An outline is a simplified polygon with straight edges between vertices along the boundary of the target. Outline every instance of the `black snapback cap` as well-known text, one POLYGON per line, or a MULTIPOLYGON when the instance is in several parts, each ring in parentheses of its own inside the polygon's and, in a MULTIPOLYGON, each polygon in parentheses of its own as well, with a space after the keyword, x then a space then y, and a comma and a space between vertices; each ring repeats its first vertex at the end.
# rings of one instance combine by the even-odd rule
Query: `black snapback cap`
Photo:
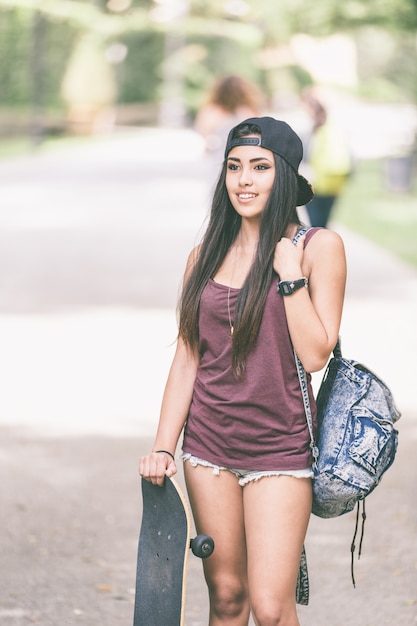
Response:
POLYGON ((296 173, 298 180, 298 189, 297 206, 305 205, 311 200, 314 194, 313 190, 310 184, 303 176, 299 174, 298 169, 303 156, 303 146, 300 138, 286 122, 271 117, 247 118, 229 131, 229 133, 226 144, 225 157, 226 159, 231 149, 238 146, 244 146, 257 145, 273 152, 283 158, 291 167, 296 173), (235 137, 234 135, 236 130, 243 125, 256 125, 260 130, 260 137, 235 137))

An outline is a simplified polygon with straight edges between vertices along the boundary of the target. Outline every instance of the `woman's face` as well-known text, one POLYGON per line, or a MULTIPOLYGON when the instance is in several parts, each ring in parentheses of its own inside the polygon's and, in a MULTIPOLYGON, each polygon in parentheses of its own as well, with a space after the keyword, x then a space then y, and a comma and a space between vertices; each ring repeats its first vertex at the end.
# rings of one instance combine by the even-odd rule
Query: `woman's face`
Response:
POLYGON ((234 147, 229 153, 227 158, 226 181, 226 187, 231 202, 235 210, 241 217, 250 219, 259 218, 266 204, 273 186, 275 177, 275 160, 272 152, 259 146, 245 146, 234 147))

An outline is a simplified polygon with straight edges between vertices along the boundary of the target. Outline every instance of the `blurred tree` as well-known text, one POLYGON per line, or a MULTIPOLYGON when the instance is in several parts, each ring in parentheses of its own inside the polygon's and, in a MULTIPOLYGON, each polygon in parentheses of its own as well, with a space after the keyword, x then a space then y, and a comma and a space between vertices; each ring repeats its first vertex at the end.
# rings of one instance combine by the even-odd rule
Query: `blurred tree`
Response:
POLYGON ((346 32, 356 39, 359 51, 366 50, 366 54, 358 54, 359 74, 366 88, 383 97, 417 99, 415 32, 417 28, 417 0, 321 0, 317 4, 307 0, 284 0, 280 3, 263 0, 188 0, 188 15, 181 26, 158 19, 158 5, 154 0, 5 0, 0 1, 0 106, 27 109, 34 94, 30 92, 30 38, 33 10, 39 11, 45 23, 41 36, 46 54, 42 71, 42 93, 34 96, 42 99, 49 116, 51 108, 60 109, 64 106, 60 91, 60 82, 77 41, 83 34, 94 33, 105 55, 109 46, 125 46, 126 54, 117 67, 106 69, 109 75, 116 69, 117 83, 117 99, 118 103, 157 102, 161 96, 160 86, 163 78, 164 34, 180 27, 184 44, 173 60, 185 85, 185 94, 190 116, 198 107, 202 97, 217 75, 233 71, 257 82, 264 91, 268 92, 285 83, 297 89, 308 83, 311 77, 291 59, 280 67, 271 69, 260 63, 260 52, 286 45, 294 34, 303 33, 320 38, 336 32, 346 32), (386 44, 375 46, 370 43, 383 40, 386 44))
POLYGON ((25 10, 21 7, 3 9, 0 5, 0 106, 5 120, 0 129, 2 133, 14 134, 24 127, 31 127, 35 134, 43 133, 42 127, 45 123, 45 110, 48 115, 48 132, 56 128, 56 112, 63 107, 60 91, 60 85, 70 52, 76 37, 76 30, 69 24, 63 21, 50 20, 45 14, 25 10), (37 80, 35 85, 35 76, 41 73, 41 78, 37 80))
POLYGON ((346 0, 342 2, 335 0, 323 0, 313 3, 308 0, 295 0, 274 3, 269 0, 246 0, 251 7, 252 15, 263 24, 266 30, 266 36, 275 43, 286 39, 293 33, 306 33, 317 36, 323 36, 331 34, 337 31, 351 31, 364 26, 377 26, 389 30, 415 32, 417 28, 417 0, 346 0))
POLYGON ((23 106, 29 101, 29 90, 27 60, 30 56, 30 39, 29 35, 31 24, 31 14, 20 9, 14 9, 6 11, 2 10, 0 22, 0 82, 1 86, 0 95, 0 106, 23 106))
MULTIPOLYGON (((356 43, 358 51, 357 59, 360 84, 359 89, 361 94, 378 99, 417 101, 417 66, 416 59, 417 0, 348 0, 341 2, 334 0, 321 0, 317 3, 312 3, 308 0, 295 0, 274 3, 267 0, 246 0, 252 9, 245 19, 252 19, 263 25, 265 48, 287 44, 295 33, 304 33, 320 39, 338 32, 349 34, 356 43)), ((270 71, 271 88, 276 84, 300 83, 299 79, 304 79, 297 68, 291 68, 291 58, 287 65, 270 71)))
POLYGON ((163 33, 147 32, 134 32, 130 31, 116 39, 126 45, 128 53, 123 64, 123 72, 118 73, 118 102, 130 104, 140 102, 148 103, 156 101, 158 86, 161 80, 157 68, 162 64, 163 52, 163 33))
POLYGON ((68 63, 62 84, 62 94, 69 107, 69 120, 72 129, 78 132, 89 132, 100 129, 104 123, 106 128, 113 119, 112 108, 116 100, 116 87, 113 69, 106 60, 102 41, 96 35, 88 33, 82 36, 75 47, 68 63))
POLYGON ((32 15, 30 57, 30 80, 32 113, 31 116, 31 138, 35 145, 39 144, 42 141, 44 133, 44 114, 46 90, 44 83, 44 79, 46 76, 46 52, 45 45, 46 41, 47 21, 44 15, 35 10, 32 15))

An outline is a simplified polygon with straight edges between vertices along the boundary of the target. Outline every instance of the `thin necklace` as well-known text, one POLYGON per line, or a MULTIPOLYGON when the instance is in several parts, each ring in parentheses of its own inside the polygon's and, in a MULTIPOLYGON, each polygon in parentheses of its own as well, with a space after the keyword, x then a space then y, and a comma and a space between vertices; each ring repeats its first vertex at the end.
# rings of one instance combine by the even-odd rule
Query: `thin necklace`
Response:
POLYGON ((232 322, 230 310, 230 294, 231 288, 229 285, 227 298, 228 316, 230 329, 230 333, 233 338, 234 329, 234 326, 232 322))
POLYGON ((232 274, 230 279, 230 283, 228 287, 227 300, 228 317, 231 337, 233 337, 234 331, 234 326, 231 315, 230 304, 230 300, 231 284, 233 281, 235 271, 236 263, 237 252, 235 247, 234 254, 234 256, 232 270, 232 274))

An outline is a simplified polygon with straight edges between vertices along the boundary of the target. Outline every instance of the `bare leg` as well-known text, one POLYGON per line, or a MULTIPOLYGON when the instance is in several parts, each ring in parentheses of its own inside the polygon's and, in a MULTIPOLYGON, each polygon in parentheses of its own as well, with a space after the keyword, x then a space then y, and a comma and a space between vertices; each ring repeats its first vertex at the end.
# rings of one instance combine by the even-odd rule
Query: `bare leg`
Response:
POLYGON ((193 467, 185 461, 184 468, 186 483, 197 531, 212 536, 215 542, 215 549, 213 555, 203 561, 204 571, 210 598, 210 615, 209 626, 247 626, 250 612, 248 594, 246 549, 243 510, 243 491, 234 475, 227 471, 221 471, 219 475, 214 475, 212 469, 203 466, 193 467))
POLYGON ((255 482, 248 483, 244 488, 244 502, 248 564, 248 573, 250 596, 253 614, 257 626, 299 626, 296 608, 295 591, 301 552, 311 511, 311 480, 284 476, 277 477, 265 477, 255 482))

